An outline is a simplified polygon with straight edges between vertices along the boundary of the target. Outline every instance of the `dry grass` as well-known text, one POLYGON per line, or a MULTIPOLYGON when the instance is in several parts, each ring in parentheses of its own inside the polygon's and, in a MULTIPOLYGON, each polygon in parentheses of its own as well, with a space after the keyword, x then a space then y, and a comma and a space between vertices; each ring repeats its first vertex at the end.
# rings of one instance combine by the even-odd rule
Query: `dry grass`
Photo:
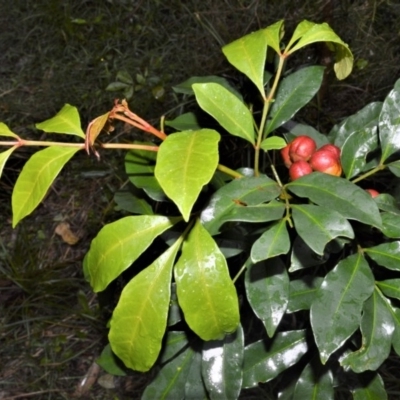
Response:
MULTIPOLYGON (((52 116, 67 102, 77 106, 83 115, 83 123, 108 109, 115 95, 104 90, 114 80, 118 71, 125 70, 134 76, 148 69, 148 77, 155 78, 167 91, 162 101, 155 100, 150 79, 131 101, 131 108, 150 120, 176 108, 179 103, 170 90, 171 86, 193 75, 232 74, 232 70, 220 52, 220 46, 254 30, 285 18, 288 34, 303 18, 319 22, 328 20, 336 32, 349 44, 358 62, 364 60, 368 63, 364 68, 356 68, 352 76, 344 82, 332 81, 317 115, 302 115, 306 122, 315 125, 322 120, 321 129, 326 130, 341 118, 355 112, 368 102, 382 99, 399 76, 400 59, 398 29, 400 18, 400 5, 387 1, 336 1, 332 10, 326 7, 329 1, 280 1, 244 0, 206 1, 112 0, 106 2, 42 0, 33 2, 22 0, 1 0, 0 5, 0 118, 20 133, 35 135, 28 126, 52 116)), ((98 178, 83 178, 81 171, 101 168, 91 160, 75 159, 56 182, 40 209, 21 223, 15 231, 11 230, 9 201, 15 176, 28 155, 23 153, 10 159, 0 185, 0 200, 2 207, 0 218, 0 360, 0 399, 70 399, 105 344, 105 324, 107 317, 100 309, 98 301, 82 277, 81 263, 90 241, 105 221, 118 217, 113 212, 111 197, 122 183, 116 160, 100 166, 109 172, 98 178), (68 246, 53 232, 59 221, 69 221, 73 232, 82 239, 76 246, 68 246)), ((127 378, 115 379, 115 389, 104 389, 94 380, 83 399, 138 398, 148 379, 146 375, 134 374, 127 378)), ((381 371, 392 398, 399 398, 398 357, 393 357, 381 371)), ((295 64, 318 61, 318 50, 313 48, 294 60, 295 64)), ((267 397, 267 392, 259 391, 252 398, 267 397)))

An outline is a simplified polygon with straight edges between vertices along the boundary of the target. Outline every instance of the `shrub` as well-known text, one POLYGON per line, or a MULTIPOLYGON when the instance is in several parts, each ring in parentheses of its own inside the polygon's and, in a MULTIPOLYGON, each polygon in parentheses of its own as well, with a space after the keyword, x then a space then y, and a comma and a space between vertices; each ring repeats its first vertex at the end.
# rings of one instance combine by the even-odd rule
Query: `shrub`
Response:
POLYGON ((116 102, 112 110, 93 120, 84 135, 76 108, 66 105, 55 118, 36 125, 41 131, 77 135, 83 142, 73 143, 27 141, 19 137, 4 124, 0 125, 0 135, 11 139, 0 144, 11 148, 0 154, 0 170, 13 150, 25 145, 48 146, 29 159, 16 182, 12 196, 13 226, 36 208, 61 169, 77 151, 85 149, 99 157, 99 148, 126 148, 125 168, 137 195, 126 194, 123 205, 136 215, 124 217, 103 227, 94 239, 84 260, 84 274, 95 292, 100 292, 128 269, 132 277, 124 287, 110 322, 109 343, 98 362, 113 373, 123 374, 124 367, 146 372, 156 363, 162 367, 144 393, 142 398, 237 398, 242 390, 276 379, 275 394, 283 398, 333 398, 335 387, 350 390, 355 398, 387 398, 382 378, 376 371, 388 357, 391 347, 400 355, 400 278, 400 213, 395 198, 386 193, 372 197, 362 186, 371 185, 374 174, 390 173, 400 177, 400 123, 398 116, 400 80, 382 103, 373 102, 335 126, 325 136, 309 126, 298 124, 287 132, 284 125, 319 92, 325 68, 313 65, 286 75, 283 67, 291 55, 305 46, 320 41, 327 42, 336 56, 334 70, 338 79, 343 79, 351 73, 353 57, 348 47, 327 25, 303 21, 297 27, 289 41, 283 41, 283 20, 241 38, 222 49, 229 62, 253 83, 259 94, 253 105, 246 103, 238 90, 222 77, 192 78, 175 88, 176 92, 195 96, 198 105, 218 122, 220 129, 202 128, 192 112, 165 123, 176 130, 169 134, 152 126, 130 110, 126 101, 116 102), (343 177, 316 171, 289 181, 287 151, 284 166, 279 152, 299 136, 306 136, 316 142, 316 148, 330 144, 341 150, 339 165, 343 170, 343 177), (253 150, 253 166, 234 169, 221 163, 219 141, 235 135, 245 148, 249 142, 253 150), (103 129, 110 133, 118 119, 149 134, 148 141, 141 143, 101 143, 97 138, 103 129), (142 254, 150 254, 153 259, 142 269, 137 261, 142 254), (266 68, 267 58, 278 62, 272 74, 266 68), (126 366, 119 368, 116 355, 126 366), (260 114, 255 104, 261 101, 260 114))

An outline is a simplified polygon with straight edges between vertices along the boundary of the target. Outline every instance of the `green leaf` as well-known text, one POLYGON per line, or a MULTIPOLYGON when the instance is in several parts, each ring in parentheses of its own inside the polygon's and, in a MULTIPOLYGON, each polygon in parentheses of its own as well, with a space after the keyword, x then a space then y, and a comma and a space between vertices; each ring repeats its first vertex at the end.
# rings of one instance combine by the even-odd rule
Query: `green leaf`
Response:
POLYGON ((13 227, 26 216, 30 214, 41 202, 55 179, 65 165, 80 148, 75 148, 55 146, 51 146, 34 154, 25 164, 15 184, 12 196, 13 227))
POLYGON ((159 362, 163 364, 169 361, 182 351, 181 350, 187 346, 189 342, 188 343, 187 333, 182 331, 168 331, 166 334, 166 338, 161 352, 159 362))
POLYGON ((244 355, 243 378, 242 388, 249 388, 257 386, 261 382, 266 382, 271 380, 290 367, 298 362, 301 357, 306 353, 308 349, 305 330, 292 331, 277 333, 272 340, 272 342, 268 342, 261 340, 246 346, 244 355))
POLYGON ((318 277, 306 276, 301 279, 298 279, 290 281, 289 292, 289 299, 286 312, 289 313, 293 313, 302 310, 309 310, 319 288, 324 278, 318 277))
POLYGON ((265 262, 254 264, 246 269, 245 284, 247 298, 255 314, 263 323, 269 337, 273 336, 282 318, 285 313, 288 302, 289 292, 289 278, 284 264, 278 257, 265 262))
POLYGON ((128 84, 123 82, 120 82, 116 81, 118 82, 113 82, 107 85, 106 89, 104 90, 112 92, 117 91, 122 91, 128 88, 132 87, 132 83, 128 84))
POLYGON ((385 301, 383 300, 379 290, 375 289, 369 299, 365 301, 363 308, 363 314, 361 322, 362 344, 360 349, 345 356, 340 362, 342 366, 351 368, 354 372, 359 373, 369 370, 376 370, 388 357, 390 352, 392 341, 392 336, 395 328, 390 311, 387 309, 385 301))
POLYGON ((273 150, 277 150, 281 149, 287 145, 286 141, 282 138, 277 136, 267 137, 263 142, 262 140, 260 147, 265 151, 273 150))
POLYGON ((218 84, 222 86, 233 94, 239 99, 242 100, 241 94, 231 86, 227 79, 217 76, 194 76, 183 82, 173 87, 174 92, 183 94, 188 95, 195 95, 192 86, 194 84, 201 83, 199 84, 206 83, 214 83, 218 84))
POLYGON ((116 192, 114 196, 114 200, 116 204, 115 210, 122 210, 127 211, 134 214, 145 215, 154 215, 152 208, 146 200, 138 193, 135 195, 128 191, 121 191, 116 192))
POLYGON ((322 256, 327 243, 339 236, 354 238, 354 233, 351 225, 343 216, 336 211, 321 206, 309 205, 292 205, 293 219, 297 233, 314 252, 322 256))
POLYGON ((353 115, 347 118, 338 125, 335 125, 330 132, 328 136, 335 145, 341 148, 349 136, 354 135, 360 135, 368 138, 376 135, 379 118, 382 108, 382 102, 374 102, 369 104, 353 115))
POLYGON ((189 112, 187 113, 182 114, 173 120, 169 121, 165 121, 165 125, 173 128, 180 131, 191 130, 198 130, 202 129, 198 122, 196 116, 193 112, 189 112))
POLYGON ((334 400, 333 376, 332 371, 328 368, 321 365, 318 358, 314 358, 311 363, 307 364, 300 376, 297 382, 292 400, 323 400, 334 400))
POLYGON ((0 136, 12 137, 17 139, 19 138, 18 135, 13 132, 9 129, 7 125, 1 122, 0 123, 0 136))
POLYGON ((204 342, 202 354, 202 377, 210 398, 214 399, 237 399, 241 390, 242 384, 242 372, 244 349, 244 336, 242 327, 239 325, 237 331, 231 334, 226 336, 224 340, 204 342))
POLYGON ((177 290, 178 301, 189 327, 203 340, 215 340, 222 339, 224 335, 235 331, 239 323, 239 317, 238 300, 235 287, 230 277, 226 261, 218 247, 207 231, 201 224, 198 220, 182 246, 182 254, 175 267, 175 278, 177 290))
POLYGON ((371 378, 366 383, 359 387, 352 389, 353 400, 386 400, 388 399, 386 390, 385 389, 383 380, 379 374, 376 374, 371 378))
POLYGON ((287 254, 290 249, 290 240, 288 232, 286 226, 286 219, 281 219, 281 220, 271 225, 254 243, 251 249, 251 258, 254 263, 283 254, 287 254))
POLYGON ((386 296, 398 299, 400 299, 400 279, 396 278, 398 279, 389 279, 382 281, 376 282, 376 283, 379 288, 386 296))
POLYGON ((214 193, 210 199, 208 204, 203 210, 200 217, 202 223, 207 230, 213 235, 217 234, 223 223, 230 221, 257 222, 264 222, 281 218, 284 211, 284 205, 277 202, 260 205, 263 203, 278 197, 280 193, 280 189, 277 183, 273 180, 265 176, 259 177, 247 177, 233 180, 214 193))
POLYGON ((199 131, 187 131, 176 133, 169 135, 159 148, 155 170, 155 176, 164 191, 167 195, 178 207, 183 216, 185 221, 189 220, 190 215, 192 208, 200 193, 204 185, 210 182, 217 167, 219 158, 218 151, 218 143, 221 137, 216 131, 208 129, 204 129, 199 131))
POLYGON ((185 387, 192 363, 196 353, 190 348, 188 348, 160 370, 153 381, 147 386, 141 398, 143 400, 172 400, 183 399, 185 394, 185 387))
POLYGON ((391 155, 400 149, 400 80, 397 80, 393 89, 387 96, 385 99, 379 119, 379 134, 382 152, 381 159, 381 164, 391 155))
POLYGON ((18 148, 18 146, 13 146, 7 150, 0 153, 0 179, 2 174, 5 165, 12 152, 18 148))
POLYGON ((324 365, 331 354, 343 345, 343 344, 354 332, 359 326, 361 319, 361 312, 364 301, 370 296, 373 291, 374 285, 374 278, 367 262, 361 254, 355 254, 344 259, 331 271, 327 274, 318 291, 311 307, 310 315, 311 323, 316 343, 319 350, 321 360, 324 365))
POLYGON ((134 82, 132 77, 127 71, 121 70, 117 72, 116 79, 127 84, 133 84, 134 82))
POLYGON ((363 249, 366 254, 374 260, 377 264, 389 269, 397 271, 400 271, 400 241, 392 241, 394 242, 380 244, 380 245, 368 248, 363 249))
POLYGON ((256 86, 263 97, 265 97, 264 83, 263 80, 267 51, 267 44, 266 28, 249 34, 223 47, 222 51, 230 63, 237 69, 247 76, 256 86))
POLYGON ((104 290, 108 285, 112 281, 131 265, 150 245, 156 237, 176 223, 180 219, 161 216, 129 216, 104 226, 93 240, 89 250, 84 259, 84 267, 89 272, 90 282, 95 293, 104 290))
POLYGON ((395 161, 389 164, 388 165, 389 170, 397 177, 400 177, 400 159, 399 161, 395 161))
POLYGON ((400 355, 400 309, 391 306, 388 300, 387 301, 386 300, 387 306, 390 310, 392 315, 393 321, 395 325, 395 329, 392 340, 392 344, 393 348, 397 354, 398 355, 400 355))
POLYGON ((184 399, 190 399, 197 400, 195 399, 208 400, 209 398, 205 385, 202 378, 202 366, 203 362, 202 359, 202 355, 200 352, 196 352, 194 355, 188 375, 186 380, 185 387, 184 399))
POLYGON ((125 170, 129 179, 136 188, 143 189, 150 198, 156 201, 165 201, 166 197, 164 192, 154 175, 155 164, 157 156, 156 152, 141 150, 127 152, 125 159, 125 170))
POLYGON ((379 209, 386 212, 394 214, 396 216, 400 215, 400 210, 397 205, 396 199, 392 196, 386 193, 383 193, 374 198, 375 201, 378 206, 379 209))
POLYGON ((368 225, 372 225, 381 228, 381 219, 377 205, 371 196, 366 192, 354 184, 342 178, 318 172, 313 172, 294 181, 286 185, 289 190, 298 196, 309 198, 312 202, 338 212, 343 216, 349 219, 357 220, 368 225))
POLYGON ((195 93, 196 99, 200 107, 206 112, 216 119, 219 124, 231 134, 242 138, 254 144, 254 134, 253 118, 251 113, 244 103, 224 87, 216 83, 206 83, 202 84, 194 84, 193 89, 195 93))
POLYGON ((281 54, 280 41, 284 34, 284 20, 280 20, 273 24, 262 30, 264 33, 267 39, 268 46, 273 48, 276 53, 281 54))
POLYGON ((318 66, 311 66, 299 70, 282 79, 277 91, 276 96, 269 115, 270 120, 266 127, 266 133, 268 134, 293 117, 296 112, 310 101, 318 91, 322 82, 324 70, 324 67, 318 66))
POLYGON ((80 117, 77 108, 66 103, 63 108, 52 118, 42 122, 35 124, 36 128, 48 133, 59 133, 64 134, 75 135, 85 139, 85 135, 81 127, 80 117))
POLYGON ((110 344, 107 344, 104 348, 100 356, 96 359, 96 363, 108 373, 113 375, 116 376, 126 376, 126 373, 122 367, 118 364, 118 360, 111 350, 110 344))
POLYGON ((351 72, 353 66, 354 58, 347 44, 341 40, 337 34, 331 29, 327 23, 317 24, 307 21, 302 21, 297 27, 287 47, 286 53, 289 55, 307 45, 318 42, 327 42, 331 43, 335 51, 336 61, 334 65, 334 69, 336 76, 339 80, 345 79, 351 72))
POLYGON ((341 150, 341 162, 343 170, 347 178, 350 179, 365 169, 367 155, 378 148, 377 126, 372 129, 365 129, 361 131, 354 132, 348 136, 341 150))
POLYGON ((304 241, 299 235, 294 240, 292 247, 290 269, 289 267, 289 272, 293 272, 297 270, 311 267, 323 264, 326 260, 325 254, 321 256, 315 253, 304 241))
POLYGON ((129 368, 144 372, 149 370, 155 362, 160 352, 162 339, 166 329, 169 306, 172 269, 176 255, 182 242, 178 240, 151 264, 137 275, 124 287, 117 305, 113 313, 110 323, 109 341, 114 352, 124 363, 129 368))
POLYGON ((384 235, 389 238, 400 238, 400 215, 395 215, 392 213, 386 212, 382 212, 384 213, 381 213, 382 222, 382 226, 381 230, 384 235))

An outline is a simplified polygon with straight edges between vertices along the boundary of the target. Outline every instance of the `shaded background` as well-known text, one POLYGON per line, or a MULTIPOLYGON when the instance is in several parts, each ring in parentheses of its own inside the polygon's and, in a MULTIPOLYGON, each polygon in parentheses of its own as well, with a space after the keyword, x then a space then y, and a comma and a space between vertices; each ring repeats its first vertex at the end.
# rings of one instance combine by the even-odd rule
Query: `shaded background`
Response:
MULTIPOLYGON (((53 116, 67 102, 79 108, 84 128, 89 120, 109 110, 115 98, 129 96, 130 109, 156 124, 161 114, 172 118, 181 110, 182 100, 175 95, 170 87, 194 75, 223 75, 237 80, 237 75, 225 60, 220 47, 250 32, 284 19, 288 39, 297 23, 306 18, 314 22, 327 22, 350 47, 355 57, 355 67, 351 77, 339 82, 329 73, 315 114, 311 108, 300 116, 307 123, 319 127, 323 133, 342 118, 354 113, 371 101, 383 99, 400 76, 400 5, 399 1, 347 0, 298 1, 294 0, 213 1, 141 0, 75 1, 70 0, 0 0, 0 121, 5 122, 17 133, 34 138, 42 136, 32 125, 53 116), (133 80, 120 91, 110 92, 107 88, 121 89, 121 78, 128 76, 133 80)), ((10 196, 16 176, 32 150, 24 149, 8 161, 0 186, 0 374, 0 398, 23 398, 23 394, 42 399, 68 399, 77 392, 83 377, 95 366, 93 362, 106 342, 105 323, 109 315, 99 307, 98 300, 82 278, 81 262, 91 240, 102 225, 121 216, 113 201, 113 194, 127 183, 121 164, 123 153, 117 153, 99 161, 80 156, 67 166, 49 192, 42 206, 12 231, 10 224, 10 196), (75 247, 64 243, 54 231, 60 222, 68 222, 80 241, 75 247)), ((97 371, 93 371, 105 381, 94 382, 80 390, 87 399, 138 398, 153 372, 112 379, 97 371)), ((316 46, 299 52, 290 62, 291 69, 306 64, 325 64, 327 55, 323 48, 316 46)), ((397 381, 398 360, 394 355, 381 372, 391 399, 399 398, 400 385, 397 381)), ((269 390, 244 394, 243 398, 269 398, 269 390)))

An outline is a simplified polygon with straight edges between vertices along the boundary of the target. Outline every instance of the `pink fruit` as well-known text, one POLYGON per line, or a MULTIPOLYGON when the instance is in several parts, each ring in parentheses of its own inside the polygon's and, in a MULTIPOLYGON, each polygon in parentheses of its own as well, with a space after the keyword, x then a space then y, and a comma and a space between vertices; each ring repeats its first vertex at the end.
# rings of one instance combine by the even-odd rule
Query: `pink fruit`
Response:
POLYGON ((292 141, 290 145, 289 154, 292 162, 301 161, 308 161, 316 149, 316 144, 314 140, 307 136, 303 135, 299 136, 292 141))
POLYGON ((331 151, 327 150, 317 150, 312 156, 310 160, 310 165, 313 170, 325 173, 336 176, 340 176, 342 173, 342 168, 340 162, 331 151))
POLYGON ((313 172, 313 171, 310 165, 305 161, 300 160, 295 162, 290 166, 289 171, 289 175, 292 181, 293 181, 301 177, 309 174, 313 172))
POLYGON ((325 144, 327 145, 323 145, 318 151, 323 150, 331 151, 335 156, 338 160, 340 160, 341 150, 340 148, 334 145, 330 144, 325 144))
POLYGON ((285 165, 288 169, 292 164, 292 160, 290 158, 289 152, 291 145, 292 144, 289 144, 282 149, 281 150, 281 155, 285 165))
POLYGON ((366 189, 365 191, 369 193, 372 197, 373 198, 377 197, 380 193, 377 191, 373 189, 366 189))

